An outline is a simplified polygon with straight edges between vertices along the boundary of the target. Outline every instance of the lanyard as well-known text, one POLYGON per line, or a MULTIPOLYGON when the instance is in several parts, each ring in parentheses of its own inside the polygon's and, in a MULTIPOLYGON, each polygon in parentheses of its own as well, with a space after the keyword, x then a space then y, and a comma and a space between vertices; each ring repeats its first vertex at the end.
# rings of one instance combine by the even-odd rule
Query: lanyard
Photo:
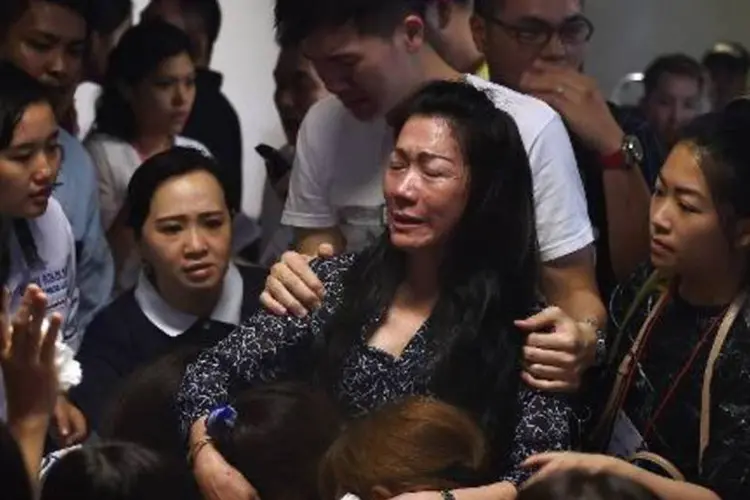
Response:
MULTIPOLYGON (((667 390, 664 397, 654 413, 645 426, 643 436, 645 442, 652 431, 655 423, 661 415, 687 373, 693 365, 700 351, 712 333, 716 331, 719 324, 726 314, 726 310, 714 319, 706 330, 701 334, 699 342, 692 351, 686 362, 679 371, 673 382, 667 390)), ((622 407, 633 382, 638 365, 655 325, 663 313, 671 294, 667 292, 655 309, 653 314, 649 317, 642 340, 635 348, 633 358, 624 388, 618 401, 618 407, 622 407)))

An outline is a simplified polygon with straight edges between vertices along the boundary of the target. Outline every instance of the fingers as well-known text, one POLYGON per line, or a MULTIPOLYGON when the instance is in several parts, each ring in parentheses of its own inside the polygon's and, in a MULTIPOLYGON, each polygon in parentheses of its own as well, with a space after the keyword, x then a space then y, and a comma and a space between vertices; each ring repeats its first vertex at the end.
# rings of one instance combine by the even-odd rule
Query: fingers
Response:
MULTIPOLYGON (((303 283, 307 292, 312 292, 316 299, 322 299, 326 293, 322 283, 311 269, 309 264, 311 259, 294 252, 287 252, 282 258, 282 263, 284 263, 293 276, 303 283)), ((298 297, 304 301, 305 297, 298 297)))
POLYGON ((83 441, 87 434, 87 423, 85 417, 78 408, 69 403, 68 404, 68 408, 70 428, 70 432, 64 446, 71 446, 83 441))
POLYGON ((540 467, 554 460, 562 454, 558 452, 549 452, 535 455, 527 458, 521 465, 521 467, 526 468, 533 468, 540 467))
POLYGON ((308 311, 289 289, 278 279, 272 276, 269 276, 266 282, 266 290, 280 306, 294 315, 301 318, 307 315, 308 311))
POLYGON ((560 351, 575 354, 581 349, 582 340, 579 336, 577 330, 572 322, 563 322, 558 325, 555 331, 548 333, 532 333, 527 336, 525 346, 543 350, 560 351))
POLYGON ((39 350, 42 341, 43 331, 43 325, 46 314, 47 300, 46 295, 39 289, 32 291, 32 297, 30 309, 30 318, 28 331, 26 332, 29 347, 33 350, 33 354, 36 360, 38 360, 39 350))
POLYGON ((515 325, 521 329, 530 332, 535 332, 552 331, 558 322, 562 321, 566 317, 562 310, 556 307, 548 307, 542 311, 526 319, 515 321, 515 325))
POLYGON ((42 342, 40 356, 41 363, 45 366, 53 366, 56 352, 56 344, 62 324, 63 320, 62 316, 58 313, 54 313, 49 319, 49 323, 46 334, 42 342))
POLYGON ((542 392, 561 393, 568 393, 576 391, 579 385, 578 383, 561 380, 546 380, 535 377, 526 371, 521 373, 521 380, 530 387, 542 392))
POLYGON ((13 333, 11 339, 12 347, 12 355, 21 357, 25 360, 30 360, 33 355, 32 344, 29 338, 28 332, 33 301, 37 291, 40 291, 38 287, 31 285, 26 289, 20 305, 13 317, 12 324, 13 333))
POLYGON ((335 250, 332 244, 326 243, 322 243, 318 248, 318 257, 323 258, 329 258, 335 256, 335 250))
POLYGON ((264 290, 260 296, 260 301, 263 306, 274 314, 282 316, 289 314, 288 310, 279 302, 274 299, 272 295, 268 291, 264 290))
POLYGON ((57 431, 60 440, 64 445, 71 433, 70 429, 71 427, 68 414, 67 402, 64 396, 60 396, 54 410, 54 419, 57 431))

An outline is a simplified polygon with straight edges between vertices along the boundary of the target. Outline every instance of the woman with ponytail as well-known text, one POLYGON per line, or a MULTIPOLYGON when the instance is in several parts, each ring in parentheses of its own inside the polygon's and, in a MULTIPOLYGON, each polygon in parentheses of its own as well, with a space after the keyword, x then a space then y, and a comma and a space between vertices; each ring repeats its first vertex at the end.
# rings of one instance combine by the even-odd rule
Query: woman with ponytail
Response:
POLYGON ((594 432, 594 441, 603 445, 600 449, 626 460, 590 455, 551 455, 534 458, 528 465, 545 465, 542 475, 563 468, 586 468, 630 477, 668 500, 750 498, 750 301, 750 141, 750 100, 737 100, 722 111, 700 118, 685 131, 659 174, 651 205, 651 265, 616 290, 611 306, 613 322, 619 329, 612 337, 612 378, 600 395, 603 418, 594 432))

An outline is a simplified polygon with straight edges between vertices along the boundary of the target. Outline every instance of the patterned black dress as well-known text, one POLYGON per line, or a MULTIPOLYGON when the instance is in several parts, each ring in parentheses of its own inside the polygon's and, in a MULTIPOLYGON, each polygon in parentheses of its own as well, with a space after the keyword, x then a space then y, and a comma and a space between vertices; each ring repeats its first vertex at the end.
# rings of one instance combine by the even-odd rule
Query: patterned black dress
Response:
MULTIPOLYGON (((642 437, 651 421, 651 430, 645 438, 644 448, 669 460, 685 475, 687 481, 707 487, 726 500, 750 498, 750 308, 747 303, 734 323, 715 366, 711 389, 710 441, 699 472, 699 430, 703 376, 716 328, 712 329, 723 316, 726 307, 698 307, 688 303, 674 292, 655 322, 645 347, 632 385, 626 396, 624 410, 642 437), (666 402, 658 418, 653 419, 667 392, 707 331, 707 337, 673 394, 666 402)), ((636 273, 630 281, 616 289, 610 305, 611 315, 616 323, 623 318, 639 290, 651 272, 650 268, 644 267, 636 273)), ((659 292, 653 292, 636 311, 626 330, 627 340, 620 353, 619 360, 630 347, 650 312, 656 305, 659 292)))
MULTIPOLYGON (((327 294, 322 307, 307 318, 281 317, 261 312, 252 317, 214 348, 205 352, 187 370, 178 399, 183 431, 187 434, 190 425, 219 405, 228 401, 231 393, 239 387, 256 383, 273 381, 296 373, 298 367, 310 365, 313 341, 323 330, 325 318, 329 318, 339 305, 345 292, 341 279, 355 259, 351 254, 313 263, 313 269, 326 287, 327 294)), ((364 334, 345 359, 337 394, 350 416, 358 415, 409 395, 430 395, 430 363, 432 347, 427 334, 430 328, 428 319, 398 358, 366 344, 364 334)), ((528 473, 519 466, 529 455, 552 450, 569 449, 571 411, 568 403, 564 398, 538 392, 523 387, 518 394, 520 417, 514 436, 512 449, 508 450, 510 469, 497 472, 497 479, 518 484, 528 477, 528 473)), ((378 321, 375 314, 371 321, 378 321)))

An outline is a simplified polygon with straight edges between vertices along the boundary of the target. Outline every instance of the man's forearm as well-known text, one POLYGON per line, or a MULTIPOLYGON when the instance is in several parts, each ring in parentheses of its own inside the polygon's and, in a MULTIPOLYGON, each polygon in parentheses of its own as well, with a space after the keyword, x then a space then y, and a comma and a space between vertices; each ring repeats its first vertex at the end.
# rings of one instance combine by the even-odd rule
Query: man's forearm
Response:
POLYGON ((618 281, 623 281, 643 262, 648 258, 650 192, 645 180, 639 168, 635 167, 628 170, 608 170, 603 173, 604 195, 607 215, 609 247, 612 265, 615 276, 618 281))
POLYGON ((511 482, 501 482, 485 486, 472 488, 452 490, 456 500, 515 500, 517 496, 517 489, 511 482))

